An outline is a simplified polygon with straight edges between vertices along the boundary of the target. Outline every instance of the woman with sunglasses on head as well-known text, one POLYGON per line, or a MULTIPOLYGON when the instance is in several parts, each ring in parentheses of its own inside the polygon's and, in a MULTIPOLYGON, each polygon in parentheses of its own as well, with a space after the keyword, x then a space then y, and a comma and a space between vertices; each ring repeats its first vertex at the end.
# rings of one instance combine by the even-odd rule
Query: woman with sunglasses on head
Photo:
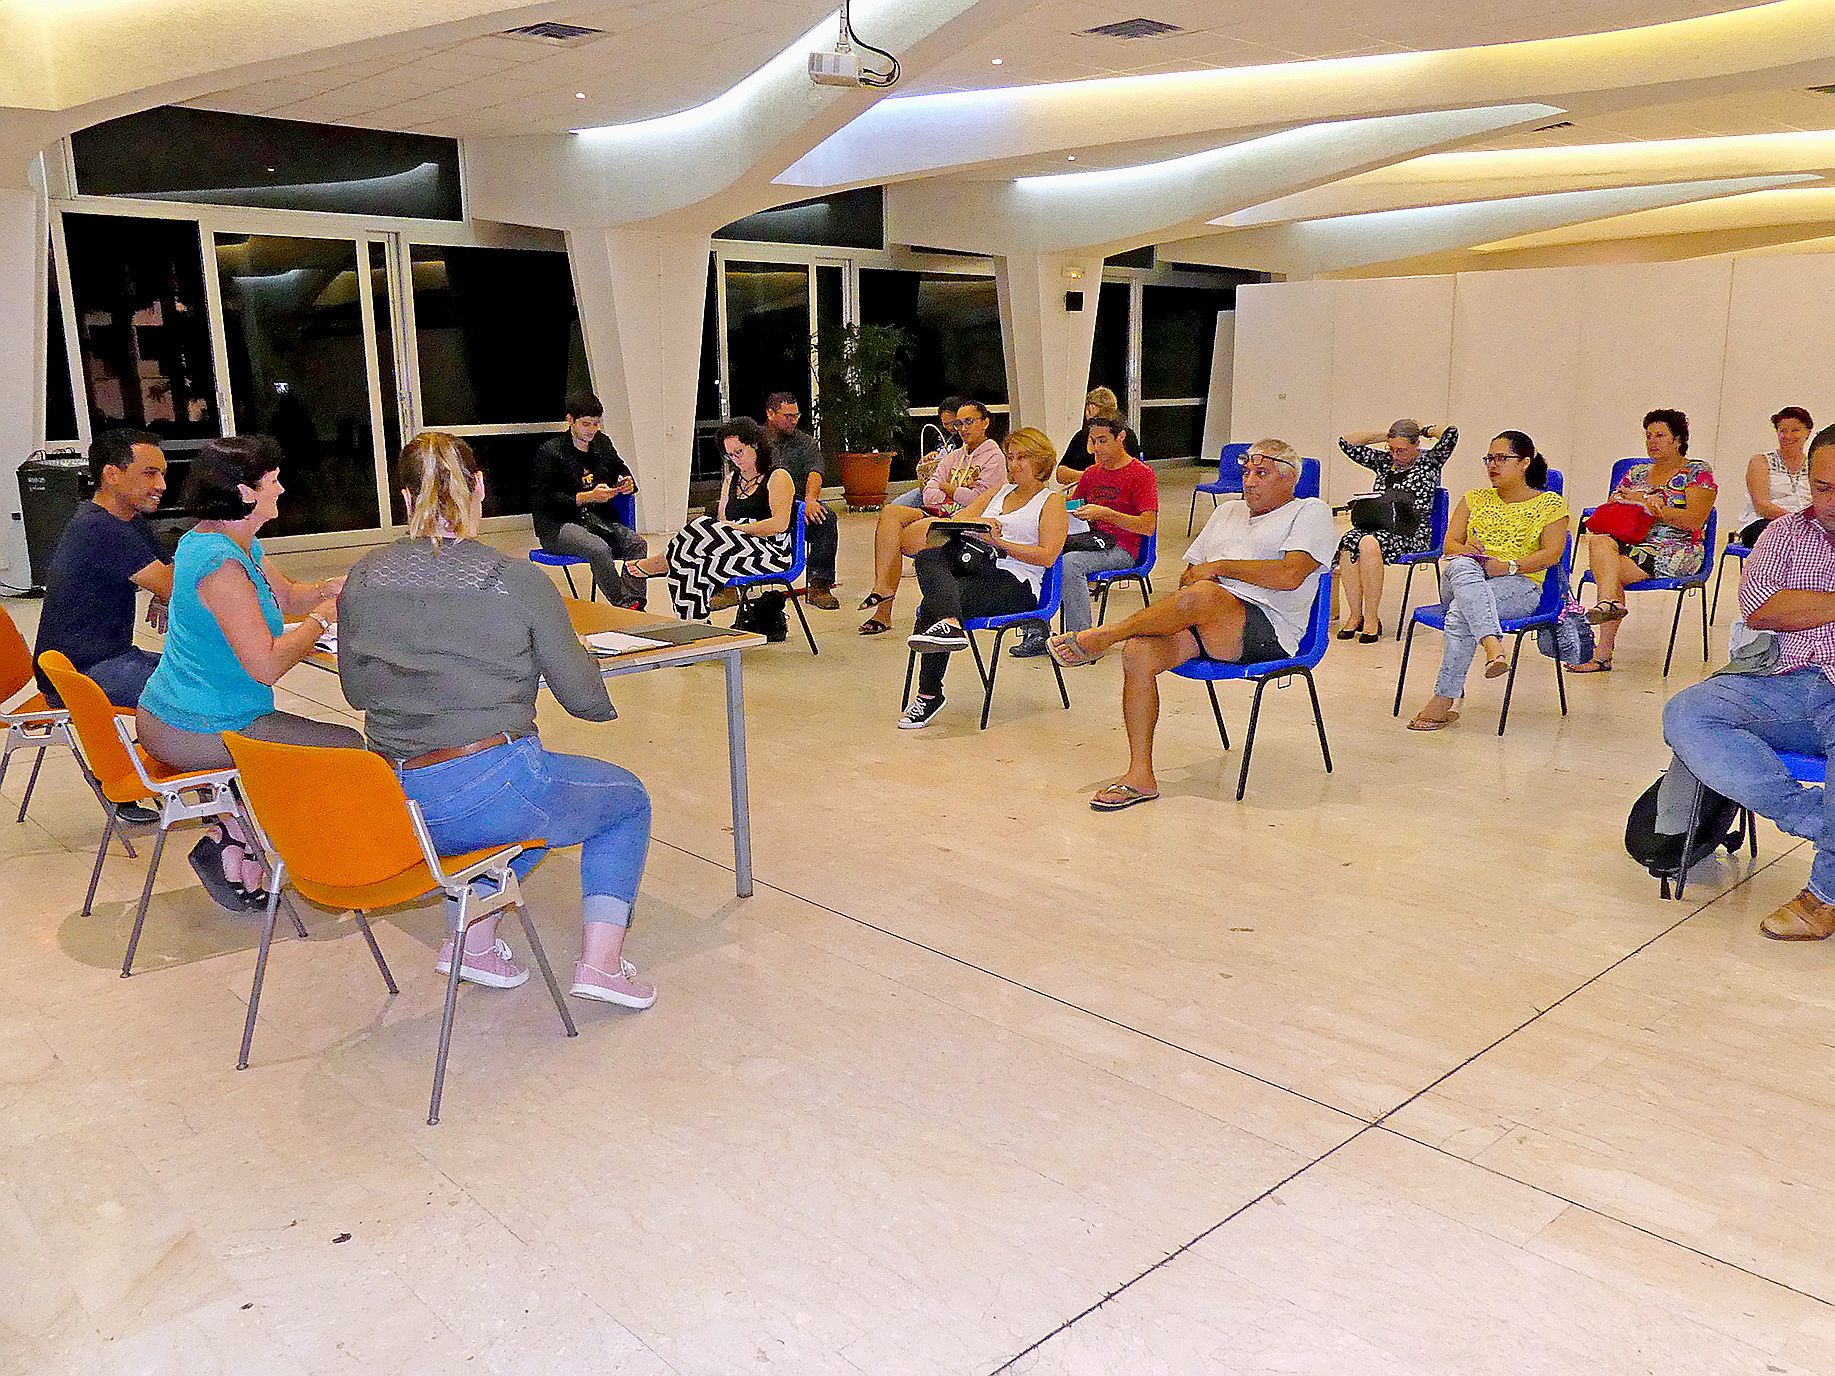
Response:
POLYGON ((1449 519, 1441 583, 1445 616, 1441 665, 1435 693, 1408 724, 1409 730, 1430 731, 1449 727, 1460 718, 1457 707, 1473 657, 1480 648, 1486 656, 1485 678, 1499 677, 1509 669, 1503 650, 1502 620, 1530 615, 1539 603, 1548 571, 1559 564, 1569 535, 1570 513, 1562 494, 1546 490, 1548 466, 1530 438, 1521 431, 1505 431, 1493 439, 1484 461, 1490 485, 1466 493, 1449 519))
MULTIPOLYGON (((693 517, 670 541, 663 553, 624 563, 621 570, 632 577, 651 578, 666 575, 673 609, 684 620, 703 620, 708 614, 713 596, 733 578, 788 570, 794 556, 790 525, 797 493, 790 474, 773 463, 768 431, 750 417, 736 417, 717 428, 716 436, 727 458, 727 470, 713 516, 693 517)), ((769 639, 783 640, 783 594, 755 598, 761 623, 770 625, 769 639)))

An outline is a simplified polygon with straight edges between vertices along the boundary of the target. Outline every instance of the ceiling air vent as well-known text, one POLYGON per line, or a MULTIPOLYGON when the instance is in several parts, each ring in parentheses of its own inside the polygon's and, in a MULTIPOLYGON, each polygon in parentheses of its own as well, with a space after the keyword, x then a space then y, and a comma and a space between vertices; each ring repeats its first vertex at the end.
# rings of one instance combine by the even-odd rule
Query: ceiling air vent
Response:
POLYGON ((1146 18, 1135 18, 1098 26, 1082 31, 1085 36, 1109 37, 1119 39, 1143 39, 1160 37, 1184 31, 1180 26, 1146 18))
POLYGON ((552 47, 573 47, 603 35, 606 31, 584 26, 559 22, 544 22, 506 30, 500 36, 522 40, 535 41, 552 47))
POLYGON ((1535 128, 1532 132, 1546 132, 1572 128, 1576 127, 1573 121, 1563 120, 1535 128))

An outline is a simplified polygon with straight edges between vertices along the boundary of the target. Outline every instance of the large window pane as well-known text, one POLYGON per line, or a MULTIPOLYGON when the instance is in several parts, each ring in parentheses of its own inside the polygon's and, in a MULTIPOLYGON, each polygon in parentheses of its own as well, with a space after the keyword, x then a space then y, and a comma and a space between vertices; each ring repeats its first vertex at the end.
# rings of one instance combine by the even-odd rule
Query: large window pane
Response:
POLYGON ((1186 459, 1200 457, 1203 441, 1204 404, 1159 407, 1143 406, 1137 425, 1144 456, 1153 459, 1186 459))
POLYGON ((947 395, 962 395, 991 404, 1004 404, 1009 398, 996 288, 992 278, 865 268, 860 272, 861 318, 868 323, 898 326, 912 336, 914 349, 905 380, 912 406, 933 407, 947 395))
POLYGON ((568 391, 590 386, 583 342, 567 255, 558 251, 413 245, 411 251, 415 328, 423 417, 428 426, 559 421, 568 391))
POLYGON ((1234 289, 1223 290, 1149 285, 1143 288, 1141 366, 1142 398, 1208 397, 1217 313, 1234 307, 1234 289))
POLYGON ((167 439, 199 439, 220 436, 198 232, 195 222, 66 213, 63 222, 78 329, 78 340, 92 431, 123 425, 147 429, 167 439))
POLYGON ((531 510, 532 472, 534 455, 538 447, 553 436, 550 432, 495 435, 473 435, 465 438, 477 457, 485 475, 486 489, 484 512, 486 516, 509 515, 527 515, 531 510))
POLYGON ((1106 282, 1101 284, 1098 299, 1088 389, 1104 385, 1114 391, 1125 409, 1129 389, 1127 380, 1129 320, 1131 289, 1127 282, 1106 282))
POLYGON ((44 427, 40 438, 49 442, 72 441, 78 437, 74 400, 72 394, 61 297, 54 268, 47 273, 47 318, 45 350, 44 427))
POLYGON ((725 269, 731 414, 762 419, 766 396, 779 389, 794 392, 806 406, 810 368, 810 269, 803 265, 728 261, 725 269))
POLYGON ((237 433, 272 435, 286 455, 283 479, 289 494, 282 504, 276 533, 288 534, 371 528, 379 525, 370 385, 359 294, 357 245, 353 241, 272 236, 218 235, 214 240, 237 433))
MULTIPOLYGON (((382 416, 382 445, 387 471, 392 475, 403 444, 398 383, 395 317, 389 290, 386 245, 372 242, 367 247, 367 277, 375 329, 382 416)), ((395 482, 389 481, 385 486, 389 499, 391 524, 405 523, 405 505, 395 482)))

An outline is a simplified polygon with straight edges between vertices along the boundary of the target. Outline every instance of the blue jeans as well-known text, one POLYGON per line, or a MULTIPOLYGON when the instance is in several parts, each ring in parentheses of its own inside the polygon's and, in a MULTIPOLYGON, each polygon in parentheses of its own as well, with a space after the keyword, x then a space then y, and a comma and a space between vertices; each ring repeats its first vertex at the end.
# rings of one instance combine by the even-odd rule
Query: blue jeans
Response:
POLYGON ((884 505, 917 508, 922 508, 923 487, 919 486, 887 501, 884 505))
MULTIPOLYGON (((119 707, 135 707, 146 684, 159 662, 158 654, 136 647, 132 647, 122 653, 91 665, 84 671, 103 691, 110 703, 119 707)), ((59 702, 54 696, 50 701, 59 702)))
MULTIPOLYGON (((1118 545, 1106 551, 1084 550, 1066 550, 1062 556, 1063 568, 1061 605, 1062 629, 1068 633, 1092 628, 1094 615, 1091 590, 1087 580, 1091 573, 1130 568, 1137 558, 1118 545)), ((1026 642, 1042 642, 1048 634, 1048 627, 1040 623, 1027 623, 1022 636, 1026 642)))
MULTIPOLYGON (((420 805, 434 843, 444 855, 501 846, 540 836, 550 847, 580 845, 584 920, 627 926, 644 867, 651 831, 651 804, 643 785, 632 773, 605 760, 545 751, 534 735, 474 755, 399 773, 406 795, 420 805)), ((527 850, 511 863, 519 877, 525 877, 542 857, 543 850, 527 850)))
MULTIPOLYGON (((1686 769, 1708 787, 1774 821, 1784 833, 1814 842, 1817 848, 1809 879, 1809 889, 1822 902, 1835 902, 1835 816, 1830 813, 1828 789, 1797 784, 1778 757, 1780 750, 1823 756, 1835 749, 1835 688, 1818 668, 1806 667, 1775 675, 1718 675, 1681 691, 1664 707, 1664 736, 1686 769)), ((1674 835, 1684 830, 1686 822, 1674 825, 1674 835)))
POLYGON ((1480 640, 1488 636, 1502 637, 1501 619, 1530 615, 1540 601, 1542 586, 1524 574, 1488 577, 1481 565, 1467 556, 1445 559, 1441 577, 1442 603, 1446 613, 1441 666, 1434 691, 1441 697, 1455 700, 1463 696, 1465 681, 1480 640))

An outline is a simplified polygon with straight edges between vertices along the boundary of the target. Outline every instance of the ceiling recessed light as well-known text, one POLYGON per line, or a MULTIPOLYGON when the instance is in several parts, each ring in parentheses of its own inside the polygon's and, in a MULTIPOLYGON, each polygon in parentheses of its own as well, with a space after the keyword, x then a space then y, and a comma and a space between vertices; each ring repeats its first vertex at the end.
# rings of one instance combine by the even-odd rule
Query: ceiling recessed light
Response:
POLYGON ((1004 58, 996 57, 991 60, 991 65, 998 66, 1004 65, 1004 58))
POLYGON ((575 98, 578 100, 585 100, 587 97, 586 93, 582 91, 575 92, 575 98))

